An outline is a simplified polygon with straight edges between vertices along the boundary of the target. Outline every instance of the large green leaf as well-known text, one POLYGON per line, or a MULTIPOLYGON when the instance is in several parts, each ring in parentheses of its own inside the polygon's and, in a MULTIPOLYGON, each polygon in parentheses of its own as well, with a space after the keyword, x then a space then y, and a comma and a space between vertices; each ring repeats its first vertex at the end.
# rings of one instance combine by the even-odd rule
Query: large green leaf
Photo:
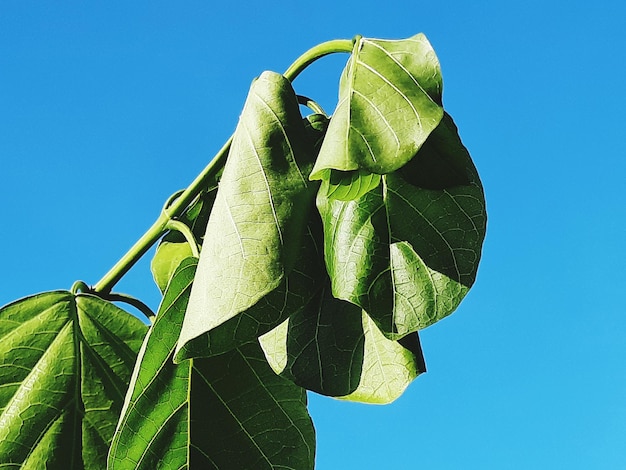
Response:
MULTIPOLYGON (((192 250, 184 236, 178 232, 173 231, 167 233, 160 242, 151 263, 151 270, 155 281, 160 290, 164 292, 170 279, 182 260, 193 255, 192 250)), ((189 227, 197 242, 202 245, 206 228, 215 199, 219 180, 222 174, 222 169, 207 186, 207 190, 203 192, 184 214, 178 219, 189 227)), ((328 118, 320 114, 313 114, 306 117, 303 122, 316 154, 319 149, 328 123, 328 118)))
POLYGON ((333 294, 364 309, 388 337, 396 339, 430 325, 453 312, 474 282, 486 228, 486 217, 484 195, 476 170, 466 149, 462 144, 451 118, 447 115, 413 159, 400 170, 383 176, 381 185, 353 201, 330 199, 320 192, 317 202, 324 223, 326 265, 331 276, 333 294))
POLYGON ((353 304, 333 298, 328 287, 320 292, 306 309, 291 316, 284 323, 259 338, 262 347, 270 364, 275 372, 310 390, 326 395, 367 403, 388 404, 399 397, 406 388, 420 373, 426 371, 417 333, 413 333, 399 342, 387 339, 365 312, 353 304))
POLYGON ((0 309, 0 468, 43 469, 96 469, 105 467, 107 452, 115 429, 137 353, 147 328, 141 321, 110 303, 91 295, 56 291, 40 294, 17 301, 0 309))
POLYGON ((303 389, 276 375, 270 368, 257 343, 250 343, 223 355, 205 359, 194 359, 177 364, 172 361, 197 264, 195 259, 187 259, 179 267, 168 287, 155 322, 143 344, 109 457, 109 469, 166 469, 181 468, 224 469, 228 468, 247 469, 304 469, 313 468, 315 443, 314 429, 306 408, 306 396, 303 389))
POLYGON ((253 83, 236 130, 206 231, 198 268, 177 349, 177 360, 215 355, 251 341, 280 323, 292 312, 302 307, 317 289, 317 280, 323 271, 309 225, 317 185, 309 183, 307 179, 315 157, 315 141, 301 117, 296 96, 290 84, 282 75, 266 71, 253 83))
POLYGON ((341 77, 339 88, 339 101, 330 122, 326 137, 311 175, 311 179, 329 179, 333 170, 347 171, 362 170, 370 173, 385 174, 396 170, 408 162, 416 153, 441 120, 444 111, 441 105, 442 80, 439 62, 430 44, 422 33, 403 40, 385 40, 357 38, 353 52, 341 77))

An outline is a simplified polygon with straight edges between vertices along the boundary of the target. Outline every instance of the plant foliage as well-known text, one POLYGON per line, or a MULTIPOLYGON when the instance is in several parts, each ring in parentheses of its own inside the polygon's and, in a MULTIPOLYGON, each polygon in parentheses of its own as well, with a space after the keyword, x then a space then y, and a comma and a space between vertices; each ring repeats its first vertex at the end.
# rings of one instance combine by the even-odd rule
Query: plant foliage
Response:
POLYGON ((219 356, 188 360, 178 364, 173 363, 174 350, 180 333, 198 261, 190 257, 182 262, 169 283, 154 324, 147 335, 139 355, 109 457, 109 466, 113 468, 162 469, 193 467, 205 469, 216 468, 307 468, 313 466, 315 437, 312 423, 307 412, 304 389, 276 375, 267 363, 257 341, 250 342, 219 356))
POLYGON ((315 432, 307 408, 306 390, 344 400, 381 404, 393 402, 426 369, 418 332, 454 312, 475 281, 486 228, 485 198, 478 173, 450 115, 443 108, 441 71, 436 55, 424 34, 402 40, 356 39, 327 42, 305 53, 284 75, 266 71, 253 81, 234 135, 191 186, 169 199, 155 224, 100 282, 90 288, 80 281, 69 291, 47 292, 16 301, 0 309, 0 467, 34 469, 312 469, 315 462, 315 432), (291 81, 309 64, 332 51, 351 54, 339 82, 339 100, 333 115, 327 117, 315 103, 296 94, 291 81), (139 301, 111 292, 112 287, 149 248, 160 239, 150 268, 163 297, 158 312, 149 326, 110 301, 123 300, 148 311, 139 301), (316 112, 303 117, 301 103, 306 103, 316 112))
POLYGON ((55 291, 29 297, 3 307, 0 313, 0 356, 2 360, 0 371, 0 468, 99 468, 106 457, 111 442, 138 351, 147 328, 141 321, 110 303, 94 296, 63 291, 55 291))

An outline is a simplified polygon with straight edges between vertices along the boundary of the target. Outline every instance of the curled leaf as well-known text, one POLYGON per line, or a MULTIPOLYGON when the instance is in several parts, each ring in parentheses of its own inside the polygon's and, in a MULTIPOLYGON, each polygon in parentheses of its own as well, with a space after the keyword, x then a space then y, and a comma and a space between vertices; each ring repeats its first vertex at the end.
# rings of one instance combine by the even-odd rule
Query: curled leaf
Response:
POLYGON ((447 114, 411 162, 398 171, 382 176, 381 186, 352 201, 332 200, 320 192, 317 201, 324 225, 325 260, 331 278, 333 294, 364 309, 388 337, 396 339, 430 325, 453 312, 471 287, 475 279, 486 229, 485 199, 479 178, 468 152, 462 144, 451 118, 447 114))
POLYGON ((426 370, 418 335, 415 331, 397 341, 388 339, 378 328, 375 323, 366 312, 362 310, 362 326, 365 338, 364 359, 359 383, 356 389, 349 394, 338 398, 348 401, 353 401, 374 404, 388 404, 399 398, 413 380, 426 370))
POLYGON ((322 290, 304 310, 293 315, 278 327, 259 338, 261 345, 270 364, 276 373, 291 380, 298 385, 321 394, 364 403, 386 404, 394 401, 419 374, 426 370, 417 333, 413 333, 398 342, 385 337, 365 312, 355 305, 332 297, 329 287, 322 290))
POLYGON ((310 178, 328 180, 332 170, 347 171, 363 170, 368 173, 385 174, 395 171, 407 163, 416 153, 439 123, 443 115, 443 109, 441 105, 442 80, 439 62, 429 42, 422 33, 403 40, 387 40, 358 38, 351 56, 342 74, 339 87, 339 101, 330 122, 327 134, 312 172, 310 178))
POLYGON ((302 307, 317 290, 317 280, 323 271, 315 244, 311 237, 311 216, 317 185, 307 181, 315 156, 315 143, 318 137, 319 123, 311 121, 307 126, 302 119, 297 99, 291 85, 282 75, 265 71, 253 84, 236 130, 206 231, 198 268, 182 329, 176 356, 177 360, 219 354, 252 340, 279 324, 292 312, 302 307))

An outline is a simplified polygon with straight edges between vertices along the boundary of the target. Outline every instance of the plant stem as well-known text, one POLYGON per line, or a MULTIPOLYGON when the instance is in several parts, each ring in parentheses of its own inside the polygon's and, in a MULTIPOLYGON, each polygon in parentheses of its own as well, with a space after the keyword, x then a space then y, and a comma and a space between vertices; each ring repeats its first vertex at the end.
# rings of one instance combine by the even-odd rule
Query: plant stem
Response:
POLYGON ((305 96, 297 95, 298 103, 307 107, 315 113, 320 114, 328 118, 328 116, 322 107, 318 103, 311 99, 305 96))
POLYGON ((100 281, 93 286, 92 291, 97 292, 108 293, 112 288, 152 246, 167 230, 168 223, 173 219, 182 215, 192 201, 202 190, 210 180, 223 166, 232 140, 232 136, 218 152, 206 167, 180 196, 173 201, 171 205, 163 210, 158 218, 153 224, 129 250, 105 275, 100 281))
MULTIPOLYGON (((233 139, 232 135, 206 167, 182 194, 175 199, 169 207, 164 208, 159 217, 153 224, 115 265, 105 274, 103 278, 94 285, 90 292, 108 294, 112 288, 153 245, 168 229, 168 224, 171 220, 181 216, 191 203, 224 165, 233 139)), ((355 41, 343 39, 324 42, 310 49, 300 56, 287 70, 284 75, 289 81, 293 81, 305 68, 318 59, 333 53, 352 53, 355 41)))
POLYGON ((88 285, 82 281, 76 281, 72 286, 70 290, 72 294, 76 295, 80 292, 89 292, 89 289, 90 290, 88 285))
POLYGON ((310 49, 300 56, 287 70, 283 75, 291 82, 307 67, 316 60, 332 53, 352 53, 354 42, 353 40, 339 39, 341 40, 333 40, 322 43, 310 49))
POLYGON ((154 321, 156 315, 148 306, 138 299, 128 295, 119 293, 110 293, 103 295, 101 293, 101 297, 105 300, 113 302, 123 302, 132 306, 144 314, 146 318, 152 322, 154 321))

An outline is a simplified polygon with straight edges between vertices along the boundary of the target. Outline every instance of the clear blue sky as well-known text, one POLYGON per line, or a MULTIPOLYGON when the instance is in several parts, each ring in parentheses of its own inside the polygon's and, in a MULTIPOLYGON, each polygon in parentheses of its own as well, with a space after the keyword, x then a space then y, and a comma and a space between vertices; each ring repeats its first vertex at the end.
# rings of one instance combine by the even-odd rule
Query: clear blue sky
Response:
MULTIPOLYGON (((489 224, 483 259, 475 287, 454 315, 421 333, 428 369, 397 402, 387 407, 360 406, 311 395, 311 410, 318 432, 318 469, 626 469, 626 309, 624 305, 626 248, 626 66, 625 3, 621 1, 432 2, 362 1, 314 2, 162 2, 44 2, 4 0, 0 3, 0 245, 1 273, 0 304, 40 291, 70 287, 77 278, 93 285, 157 217, 165 198, 193 180, 234 129, 251 80, 265 70, 283 71, 301 52, 322 41, 356 35, 400 39, 423 31, 438 53, 444 76, 444 104, 454 118, 482 176, 488 202, 489 224)), ((347 56, 335 56, 313 66, 295 82, 297 92, 313 96, 330 111, 334 108, 337 78, 347 56)), ((158 297, 145 258, 117 288, 157 306, 158 297)))

